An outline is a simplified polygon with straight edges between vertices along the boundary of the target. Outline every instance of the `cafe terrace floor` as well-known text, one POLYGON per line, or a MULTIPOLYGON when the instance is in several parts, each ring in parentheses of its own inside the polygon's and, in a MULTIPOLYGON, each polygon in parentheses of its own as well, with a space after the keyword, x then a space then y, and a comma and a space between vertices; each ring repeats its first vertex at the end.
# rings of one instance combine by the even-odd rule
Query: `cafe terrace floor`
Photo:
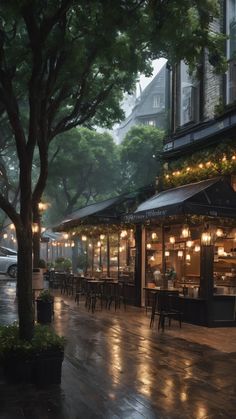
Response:
MULTIPOLYGON (((143 309, 128 307, 125 312, 122 306, 116 313, 113 306, 110 311, 97 309, 94 314, 86 310, 82 301, 78 307, 72 298, 56 293, 55 302, 55 316, 53 325, 58 333, 67 337, 67 343, 61 385, 39 390, 30 385, 10 386, 5 383, 0 371, 0 419, 59 419, 136 418, 201 419, 236 418, 236 328, 210 329, 186 324, 180 329, 177 322, 173 322, 170 329, 158 333, 156 323, 153 329, 149 329, 149 317, 143 309)), ((0 323, 7 324, 17 319, 14 282, 0 279, 0 323)))

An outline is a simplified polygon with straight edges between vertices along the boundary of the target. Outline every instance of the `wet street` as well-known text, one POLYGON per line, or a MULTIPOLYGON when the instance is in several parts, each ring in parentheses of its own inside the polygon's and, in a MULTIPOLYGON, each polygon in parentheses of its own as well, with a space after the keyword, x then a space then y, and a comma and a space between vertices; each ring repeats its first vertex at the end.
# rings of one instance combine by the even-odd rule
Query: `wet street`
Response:
MULTIPOLYGON (((7 385, 0 374, 0 419, 7 419, 65 419, 114 418, 201 419, 236 418, 236 328, 209 329, 186 324, 180 329, 177 322, 173 322, 170 329, 158 333, 156 323, 153 329, 149 329, 150 314, 141 309, 128 306, 125 312, 123 306, 115 313, 113 305, 110 311, 98 308, 93 315, 85 309, 83 300, 78 307, 72 297, 67 297, 57 292, 55 296, 55 315, 53 326, 59 334, 66 336, 67 342, 61 386, 55 386, 42 390, 30 385, 12 386, 7 385)), ((15 295, 15 282, 0 278, 0 324, 7 324, 17 319, 17 309, 15 295)))

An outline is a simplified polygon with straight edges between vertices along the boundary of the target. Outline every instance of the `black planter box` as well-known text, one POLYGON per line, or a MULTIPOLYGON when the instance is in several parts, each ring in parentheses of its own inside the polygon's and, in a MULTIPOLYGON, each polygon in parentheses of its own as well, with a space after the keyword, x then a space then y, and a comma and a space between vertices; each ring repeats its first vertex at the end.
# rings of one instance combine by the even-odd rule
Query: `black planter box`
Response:
POLYGON ((42 352, 29 359, 23 359, 22 357, 16 356, 13 354, 9 354, 9 356, 5 357, 3 365, 3 370, 4 376, 7 382, 11 384, 28 383, 34 384, 38 386, 43 387, 52 384, 61 384, 61 378, 62 364, 64 357, 64 352, 59 350, 49 351, 42 352))
POLYGON ((53 314, 53 301, 45 301, 38 299, 36 300, 37 308, 37 321, 44 324, 47 323, 51 323, 53 314))
POLYGON ((28 359, 20 358, 17 356, 13 354, 8 354, 10 355, 4 358, 3 366, 3 370, 4 376, 7 382, 12 384, 27 383, 32 383, 33 377, 33 372, 35 364, 35 362, 33 358, 28 359))
POLYGON ((41 387, 52 384, 61 384, 61 376, 62 364, 64 357, 64 352, 60 351, 56 351, 53 353, 44 353, 37 355, 35 363, 33 378, 33 383, 41 387))

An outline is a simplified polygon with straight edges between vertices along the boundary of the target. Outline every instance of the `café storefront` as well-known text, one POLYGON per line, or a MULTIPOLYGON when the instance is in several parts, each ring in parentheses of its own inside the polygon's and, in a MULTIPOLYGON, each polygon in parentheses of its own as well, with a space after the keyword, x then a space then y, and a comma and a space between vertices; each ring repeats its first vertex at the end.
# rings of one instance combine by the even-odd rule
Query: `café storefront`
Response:
POLYGON ((178 303, 184 314, 184 320, 194 323, 209 326, 235 326, 236 272, 236 194, 227 179, 221 177, 182 186, 161 192, 139 205, 134 213, 126 216, 126 220, 137 224, 137 235, 140 239, 137 245, 136 275, 140 288, 140 304, 146 304, 147 294, 148 289, 175 289, 179 291, 178 303))
MULTIPOLYGON (((122 221, 122 217, 125 213, 132 212, 144 199, 153 194, 153 188, 147 189, 131 193, 129 193, 89 205, 76 211, 60 223, 54 230, 66 233, 69 245, 73 246, 72 251, 76 259, 83 260, 83 266, 80 265, 80 271, 86 276, 95 278, 117 280, 123 283, 126 289, 127 299, 128 303, 136 305, 139 300, 140 289, 136 281, 135 269, 136 241, 136 226, 131 223, 126 223, 122 221)), ((77 265, 74 265, 74 273, 77 273, 77 265)))

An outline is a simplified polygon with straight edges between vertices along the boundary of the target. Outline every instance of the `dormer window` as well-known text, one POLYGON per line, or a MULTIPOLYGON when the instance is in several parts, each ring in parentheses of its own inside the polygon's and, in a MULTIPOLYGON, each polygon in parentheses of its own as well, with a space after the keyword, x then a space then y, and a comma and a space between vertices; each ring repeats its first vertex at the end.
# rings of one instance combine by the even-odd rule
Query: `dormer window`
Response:
POLYGON ((164 107, 164 95, 162 94, 154 94, 153 97, 153 108, 159 109, 163 109, 164 107))

